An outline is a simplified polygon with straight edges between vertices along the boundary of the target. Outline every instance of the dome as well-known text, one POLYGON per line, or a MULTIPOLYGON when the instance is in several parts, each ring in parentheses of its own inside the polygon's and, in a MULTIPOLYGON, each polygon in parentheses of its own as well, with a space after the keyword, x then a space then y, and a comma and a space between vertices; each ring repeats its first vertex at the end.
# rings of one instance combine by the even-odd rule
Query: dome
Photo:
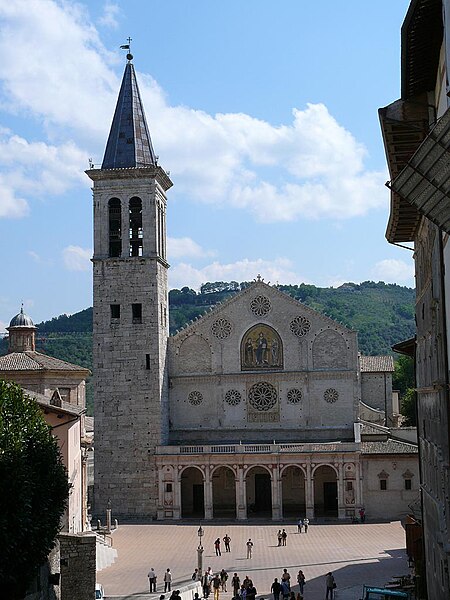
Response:
POLYGON ((34 328, 35 326, 31 318, 23 312, 23 307, 21 307, 21 311, 17 315, 13 317, 10 323, 9 327, 32 327, 34 328))

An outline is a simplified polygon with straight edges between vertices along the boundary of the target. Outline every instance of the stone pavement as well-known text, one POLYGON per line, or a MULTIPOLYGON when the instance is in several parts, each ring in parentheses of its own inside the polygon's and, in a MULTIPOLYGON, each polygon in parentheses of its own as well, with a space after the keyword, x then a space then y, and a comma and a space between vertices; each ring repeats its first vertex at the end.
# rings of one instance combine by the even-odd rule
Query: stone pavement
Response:
MULTIPOLYGON (((317 600, 325 598, 324 577, 329 570, 333 572, 338 586, 336 600, 359 600, 363 584, 382 585, 394 575, 402 575, 408 572, 405 549, 405 534, 400 522, 355 524, 341 524, 335 523, 311 525, 307 534, 298 534, 296 525, 250 524, 226 524, 219 521, 213 524, 201 523, 205 533, 202 542, 204 547, 203 568, 210 566, 215 571, 225 568, 231 577, 237 571, 242 581, 248 574, 258 590, 257 599, 270 597, 270 586, 275 576, 281 578, 282 568, 288 568, 294 583, 299 568, 303 569, 307 581, 304 592, 304 600, 317 600), (219 535, 222 539, 227 532, 231 538, 231 552, 215 557, 213 542, 219 535), (284 526, 288 534, 286 547, 277 547, 276 532, 284 526), (246 542, 250 537, 254 544, 252 559, 246 559, 246 542)), ((192 572, 197 565, 198 524, 175 524, 121 525, 113 535, 113 544, 119 553, 115 563, 97 574, 97 581, 103 584, 107 598, 123 599, 138 598, 142 600, 159 597, 163 590, 163 573, 170 566, 173 576, 173 590, 189 583, 192 572), (148 594, 147 573, 152 566, 158 575, 157 596, 148 594)), ((220 600, 231 600, 232 593, 221 593, 220 600)), ((296 585, 292 590, 299 591, 296 585)))

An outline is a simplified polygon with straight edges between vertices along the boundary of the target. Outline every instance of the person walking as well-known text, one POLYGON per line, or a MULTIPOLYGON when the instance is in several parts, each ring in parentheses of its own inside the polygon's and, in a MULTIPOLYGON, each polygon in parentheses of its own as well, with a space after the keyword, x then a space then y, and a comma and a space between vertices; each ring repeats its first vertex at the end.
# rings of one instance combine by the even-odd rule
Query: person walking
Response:
POLYGON ((192 581, 198 581, 200 578, 200 574, 198 568, 195 568, 195 569, 191 577, 192 581))
POLYGON ((228 574, 226 570, 224 569, 222 569, 220 573, 221 585, 221 589, 223 592, 227 592, 227 586, 228 574))
POLYGON ((278 530, 277 537, 278 542, 278 546, 279 548, 282 544, 282 534, 281 530, 278 530))
POLYGON ((280 594, 282 588, 280 583, 279 583, 277 578, 275 578, 271 586, 271 591, 273 595, 273 600, 279 600, 280 594))
POLYGON ((217 538, 214 543, 215 550, 216 556, 221 556, 221 551, 220 546, 221 542, 220 538, 217 538))
POLYGON ((361 523, 365 523, 365 511, 364 507, 361 507, 359 511, 360 519, 361 519, 361 523))
POLYGON ((153 568, 151 568, 148 574, 150 593, 156 593, 156 584, 157 576, 153 568))
POLYGON ((227 533, 223 539, 223 541, 225 545, 225 550, 226 552, 230 552, 230 546, 231 538, 230 538, 227 533))
POLYGON ((256 600, 256 597, 257 591, 252 581, 251 580, 247 588, 247 594, 246 596, 247 600, 256 600))
POLYGON ((336 585, 334 577, 330 571, 326 575, 326 600, 333 600, 334 596, 334 591, 337 586, 336 585))
POLYGON ((282 531, 282 545, 285 546, 286 546, 287 538, 287 533, 284 528, 282 531))
POLYGON ((299 587, 300 594, 303 595, 303 591, 306 579, 305 580, 305 576, 302 570, 300 569, 297 576, 297 580, 299 587))
POLYGON ((231 581, 233 589, 233 598, 235 599, 239 596, 240 584, 240 579, 237 573, 234 573, 233 577, 231 581))
POLYGON ((308 531, 309 523, 309 519, 307 518, 306 517, 303 521, 305 532, 306 534, 308 531))
POLYGON ((167 568, 167 569, 164 575, 164 592, 171 591, 172 574, 171 573, 170 568, 167 568))
POLYGON ((203 596, 206 600, 209 596, 210 592, 210 584, 211 580, 208 572, 207 569, 201 579, 201 583, 203 592, 203 596))
POLYGON ((287 569, 285 569, 287 568, 283 569, 282 580, 282 582, 286 582, 289 588, 289 592, 290 590, 290 581, 291 577, 287 569))
POLYGON ((217 574, 213 577, 212 584, 214 595, 214 600, 219 600, 219 596, 221 584, 221 580, 219 575, 217 574))
POLYGON ((247 559, 251 559, 252 557, 253 542, 252 542, 251 538, 247 541, 246 545, 247 549, 247 559))
POLYGON ((283 599, 284 600, 288 600, 290 592, 290 587, 288 582, 282 580, 281 583, 281 591, 283 599))
POLYGON ((298 531, 298 533, 302 533, 303 522, 304 521, 300 518, 297 523, 298 531))

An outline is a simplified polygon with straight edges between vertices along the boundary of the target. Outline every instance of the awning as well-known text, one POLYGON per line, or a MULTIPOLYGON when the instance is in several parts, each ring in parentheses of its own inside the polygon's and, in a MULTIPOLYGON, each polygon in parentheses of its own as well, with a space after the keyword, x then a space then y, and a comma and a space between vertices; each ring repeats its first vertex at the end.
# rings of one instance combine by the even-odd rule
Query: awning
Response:
POLYGON ((437 225, 446 233, 450 233, 450 109, 448 109, 433 128, 410 159, 404 169, 387 185, 394 192, 417 208, 419 212, 437 225))

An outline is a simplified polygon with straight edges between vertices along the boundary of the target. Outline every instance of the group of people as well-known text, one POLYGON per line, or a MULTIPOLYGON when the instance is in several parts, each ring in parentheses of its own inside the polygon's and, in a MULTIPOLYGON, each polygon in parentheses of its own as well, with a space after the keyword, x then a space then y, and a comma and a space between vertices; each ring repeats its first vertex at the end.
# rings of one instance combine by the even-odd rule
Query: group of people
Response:
POLYGON ((301 569, 299 570, 296 578, 299 589, 297 595, 291 589, 291 575, 285 567, 280 579, 275 578, 271 586, 271 592, 273 596, 273 600, 290 600, 303 600, 303 592, 306 581, 305 575, 301 569))
POLYGON ((304 526, 304 528, 305 533, 308 533, 309 523, 309 519, 306 517, 303 519, 300 518, 297 523, 297 525, 298 533, 302 533, 302 532, 304 526))
MULTIPOLYGON (((224 538, 223 536, 223 540, 225 547, 225 552, 229 552, 231 551, 230 542, 231 544, 231 539, 229 535, 225 534, 224 538)), ((219 536, 215 541, 214 544, 215 552, 216 556, 221 556, 221 540, 219 536)))
MULTIPOLYGON (((223 569, 219 572, 214 574, 210 566, 201 577, 201 582, 203 593, 203 598, 208 598, 213 591, 214 595, 214 600, 218 600, 220 591, 227 592, 227 587, 228 575, 227 571, 223 569)), ((194 572, 192 579, 198 573, 197 568, 194 572)))
MULTIPOLYGON (((157 579, 157 575, 154 569, 152 567, 148 574, 150 593, 156 593, 157 579)), ((164 592, 171 591, 172 575, 169 567, 164 574, 163 580, 164 584, 164 592)), ((179 590, 176 590, 176 593, 179 594, 179 590)), ((172 598, 173 594, 172 593, 171 600, 176 600, 172 598)))

